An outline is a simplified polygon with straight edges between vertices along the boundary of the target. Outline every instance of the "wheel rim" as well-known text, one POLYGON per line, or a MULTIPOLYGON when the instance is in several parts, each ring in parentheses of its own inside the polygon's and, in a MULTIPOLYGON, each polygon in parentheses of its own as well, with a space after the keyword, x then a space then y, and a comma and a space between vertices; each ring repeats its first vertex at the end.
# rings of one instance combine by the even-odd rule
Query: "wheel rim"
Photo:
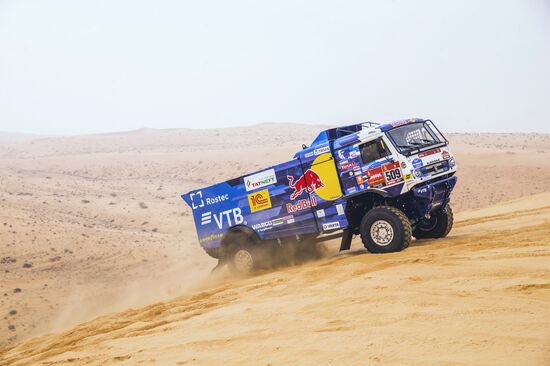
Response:
POLYGON ((394 236, 394 232, 393 228, 390 223, 384 220, 376 220, 371 226, 370 233, 371 237, 375 244, 382 246, 386 246, 390 244, 394 236))
POLYGON ((436 226, 438 222, 436 215, 431 215, 429 220, 428 220, 424 222, 419 225, 419 230, 424 231, 429 231, 433 230, 436 226))
POLYGON ((241 249, 236 252, 234 256, 234 260, 235 268, 236 268, 238 272, 244 273, 248 273, 252 271, 254 263, 252 256, 250 252, 244 249, 241 249))

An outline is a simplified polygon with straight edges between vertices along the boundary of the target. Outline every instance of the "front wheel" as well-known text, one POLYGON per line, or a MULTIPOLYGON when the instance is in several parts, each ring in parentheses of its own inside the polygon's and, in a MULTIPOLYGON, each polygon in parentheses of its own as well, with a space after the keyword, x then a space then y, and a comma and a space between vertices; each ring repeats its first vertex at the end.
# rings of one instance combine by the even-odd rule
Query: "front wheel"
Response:
POLYGON ((394 207, 388 206, 381 206, 369 210, 364 216, 361 222, 360 231, 362 240, 365 247, 369 252, 376 253, 387 253, 400 251, 409 246, 412 239, 412 231, 410 221, 402 211, 394 207))
POLYGON ((418 239, 433 238, 440 238, 444 237, 448 235, 452 228, 454 219, 452 210, 450 206, 446 205, 443 209, 437 211, 431 214, 430 219, 422 221, 416 226, 413 232, 414 237, 418 239))

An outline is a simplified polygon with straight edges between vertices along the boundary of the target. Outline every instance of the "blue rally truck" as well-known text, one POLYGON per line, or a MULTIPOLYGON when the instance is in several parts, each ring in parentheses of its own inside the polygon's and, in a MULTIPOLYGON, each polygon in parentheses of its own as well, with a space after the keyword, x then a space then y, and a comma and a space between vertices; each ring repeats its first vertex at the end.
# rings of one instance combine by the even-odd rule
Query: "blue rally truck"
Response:
POLYGON ((219 266, 226 264, 234 271, 246 273, 270 264, 270 259, 277 257, 277 251, 292 245, 298 250, 308 250, 319 241, 341 237, 340 251, 349 249, 353 235, 360 235, 364 245, 371 253, 384 253, 404 250, 413 238, 438 238, 446 236, 453 226, 453 215, 449 204, 451 192, 456 183, 456 165, 445 138, 431 120, 408 119, 387 124, 361 123, 322 131, 308 148, 305 144, 292 160, 240 177, 189 192, 181 196, 192 209, 199 242, 208 254, 219 260, 219 266))

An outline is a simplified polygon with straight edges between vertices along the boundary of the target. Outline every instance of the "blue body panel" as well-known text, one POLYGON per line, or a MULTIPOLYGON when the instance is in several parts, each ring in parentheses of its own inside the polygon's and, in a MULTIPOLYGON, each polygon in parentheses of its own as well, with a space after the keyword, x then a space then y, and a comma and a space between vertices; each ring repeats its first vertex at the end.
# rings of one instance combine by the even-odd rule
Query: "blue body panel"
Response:
POLYGON ((181 196, 193 210, 194 219, 200 244, 206 248, 215 248, 220 246, 224 233, 233 226, 245 225, 253 229, 261 239, 271 239, 346 228, 348 224, 345 214, 345 201, 342 197, 341 190, 338 180, 331 180, 326 170, 335 165, 328 144, 321 144, 298 152, 295 159, 254 173, 187 193, 181 196))
POLYGON ((413 189, 413 195, 415 198, 415 208, 419 217, 423 217, 430 212, 439 207, 444 207, 449 202, 451 193, 457 181, 457 176, 452 176, 452 177, 432 183, 413 189))

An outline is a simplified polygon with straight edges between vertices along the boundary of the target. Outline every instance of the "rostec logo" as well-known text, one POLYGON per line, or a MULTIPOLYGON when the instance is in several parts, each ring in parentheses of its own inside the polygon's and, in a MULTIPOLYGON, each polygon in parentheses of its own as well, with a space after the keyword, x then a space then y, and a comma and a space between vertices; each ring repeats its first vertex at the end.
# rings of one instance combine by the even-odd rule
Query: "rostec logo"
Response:
POLYGON ((320 177, 315 171, 309 169, 304 172, 304 174, 295 181, 292 176, 286 176, 289 181, 289 187, 295 190, 293 192, 289 199, 293 200, 300 195, 305 190, 310 193, 316 190, 325 186, 320 177))
POLYGON ((211 224, 213 218, 217 226, 220 230, 224 227, 229 227, 243 223, 244 219, 240 208, 236 208, 227 210, 217 213, 208 212, 204 212, 201 216, 201 226, 211 224))
POLYGON ((270 192, 266 189, 260 191, 252 193, 248 195, 248 199, 251 212, 255 212, 263 210, 272 207, 269 193, 270 192))
POLYGON ((198 191, 190 194, 190 199, 192 203, 192 207, 193 211, 195 209, 204 207, 204 202, 202 198, 202 191, 198 191))
POLYGON ((207 197, 203 199, 203 195, 202 191, 198 191, 190 194, 191 205, 193 210, 198 208, 202 208, 206 205, 211 205, 219 203, 224 201, 229 200, 229 194, 222 194, 212 197, 207 197))
POLYGON ((270 169, 248 176, 244 178, 245 187, 246 191, 249 191, 257 189, 276 183, 277 181, 274 169, 270 169))

